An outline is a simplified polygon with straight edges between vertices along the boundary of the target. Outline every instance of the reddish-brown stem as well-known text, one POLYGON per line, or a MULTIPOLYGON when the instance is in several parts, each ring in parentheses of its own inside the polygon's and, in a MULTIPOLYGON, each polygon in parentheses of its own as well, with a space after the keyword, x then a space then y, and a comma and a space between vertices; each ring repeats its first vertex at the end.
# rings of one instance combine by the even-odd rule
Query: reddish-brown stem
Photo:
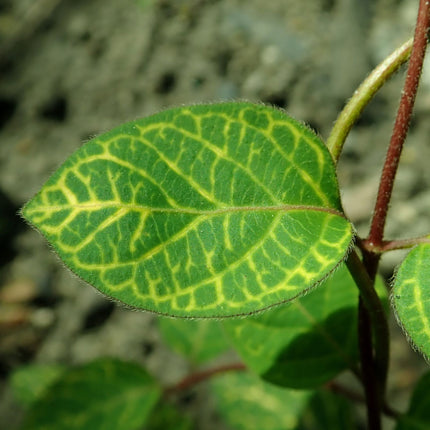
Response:
POLYGON ((363 252, 363 260, 352 250, 346 262, 349 270, 360 292, 358 334, 362 380, 365 392, 369 430, 381 430, 381 421, 380 416, 385 398, 385 391, 389 361, 389 331, 387 321, 383 307, 374 287, 374 283, 380 255, 363 252))
MULTIPOLYGON (((384 229, 395 178, 403 146, 409 127, 428 41, 428 31, 430 27, 430 7, 429 0, 420 0, 417 21, 415 29, 414 39, 405 82, 394 126, 381 177, 368 239, 361 243, 363 254, 363 263, 373 285, 381 254, 376 250, 383 245, 384 229)), ((379 379, 376 385, 364 376, 363 381, 365 390, 369 429, 377 430, 381 429, 381 421, 378 413, 382 408, 385 401, 385 388, 389 355, 382 351, 371 350, 369 344, 369 327, 361 323, 359 330, 362 371, 363 375, 369 375, 379 379)), ((364 309, 364 303, 361 303, 359 314, 366 320, 366 313, 371 309, 364 309)))
POLYGON ((180 381, 172 386, 165 388, 164 393, 165 397, 188 389, 199 383, 211 378, 216 375, 222 373, 233 371, 242 371, 246 370, 246 366, 242 363, 233 363, 231 364, 223 365, 206 370, 196 372, 188 375, 180 381))
MULTIPOLYGON (((192 388, 196 384, 203 382, 219 374, 234 371, 243 371, 247 370, 246 366, 242 363, 234 363, 216 367, 203 371, 196 372, 188 375, 180 381, 172 386, 165 388, 164 395, 167 396, 192 388)), ((329 381, 324 387, 329 390, 357 403, 365 403, 365 397, 349 388, 334 381, 329 381)), ((398 417, 399 413, 388 406, 384 404, 383 411, 385 415, 394 418, 398 417)))
POLYGON ((428 42, 427 35, 430 25, 430 5, 428 0, 420 0, 413 45, 408 67, 407 74, 391 139, 382 173, 368 240, 373 245, 380 246, 383 240, 384 230, 391 195, 402 149, 408 131, 413 108, 423 64, 427 43, 428 42))
MULTIPOLYGON (((375 415, 376 411, 380 414, 385 402, 385 394, 389 362, 389 331, 386 325, 386 336, 384 348, 375 344, 374 350, 372 350, 372 336, 369 341, 362 344, 361 336, 364 341, 369 335, 366 331, 371 333, 371 321, 369 318, 369 329, 365 326, 359 328, 359 336, 360 350, 364 387, 366 394, 366 403, 368 415, 368 428, 374 430, 381 429, 382 424, 381 417, 375 415), (369 398, 368 393, 370 390, 373 398, 369 398), (369 349, 367 352, 363 351, 363 347, 369 349), (369 378, 374 378, 373 382, 369 381, 369 378)), ((363 264, 368 274, 370 283, 373 289, 377 273, 380 255, 366 252, 363 252, 363 264)), ((362 300, 363 296, 360 294, 359 309, 359 320, 369 315, 370 310, 362 300)), ((385 312, 380 308, 381 318, 385 312)))
MULTIPOLYGON (((233 363, 231 364, 223 365, 206 370, 193 373, 185 377, 177 383, 164 389, 164 396, 168 396, 191 388, 197 384, 205 381, 219 374, 220 374, 232 371, 243 371, 247 370, 246 366, 242 363, 233 363)), ((324 387, 329 390, 357 403, 365 403, 366 401, 364 396, 334 381, 329 381, 324 387)), ((382 409, 384 414, 395 419, 398 417, 399 413, 391 408, 387 405, 383 405, 382 409)))
POLYGON ((360 244, 360 248, 369 252, 380 254, 390 251, 396 250, 407 249, 422 243, 430 243, 430 236, 426 236, 424 237, 420 237, 407 239, 393 240, 383 240, 379 246, 377 246, 367 240, 361 241, 360 244))
POLYGON ((365 395, 365 399, 367 414, 368 428, 374 430, 381 430, 381 419, 380 414, 382 407, 374 362, 372 343, 372 331, 369 313, 363 302, 361 295, 359 299, 358 318, 358 334, 362 379, 365 395))

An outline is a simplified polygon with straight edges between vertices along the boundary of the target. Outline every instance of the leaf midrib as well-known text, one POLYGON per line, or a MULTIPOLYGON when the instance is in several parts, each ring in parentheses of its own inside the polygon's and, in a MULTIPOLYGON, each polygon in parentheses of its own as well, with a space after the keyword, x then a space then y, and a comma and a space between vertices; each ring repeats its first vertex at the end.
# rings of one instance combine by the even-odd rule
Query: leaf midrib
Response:
POLYGON ((257 212, 300 211, 315 211, 328 213, 339 216, 346 219, 345 214, 333 208, 323 207, 308 205, 287 205, 259 206, 238 206, 224 207, 216 209, 206 210, 191 208, 185 208, 181 207, 171 208, 154 207, 132 204, 127 204, 115 202, 107 202, 93 203, 67 204, 62 205, 42 206, 38 206, 36 212, 52 212, 61 211, 69 209, 74 210, 78 209, 83 210, 98 210, 108 208, 128 209, 136 211, 149 212, 174 213, 206 216, 237 212, 257 212))

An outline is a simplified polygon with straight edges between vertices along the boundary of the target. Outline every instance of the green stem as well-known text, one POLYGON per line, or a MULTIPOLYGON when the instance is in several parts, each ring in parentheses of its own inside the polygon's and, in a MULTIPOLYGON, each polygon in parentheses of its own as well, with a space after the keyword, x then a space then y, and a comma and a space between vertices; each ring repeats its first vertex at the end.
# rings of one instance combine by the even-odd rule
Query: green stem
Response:
POLYGON ((349 132, 367 104, 368 104, 376 93, 384 84, 408 59, 410 55, 412 47, 412 38, 397 49, 374 69, 356 91, 339 115, 326 142, 327 146, 333 157, 335 163, 337 163, 341 153, 344 143, 349 132))

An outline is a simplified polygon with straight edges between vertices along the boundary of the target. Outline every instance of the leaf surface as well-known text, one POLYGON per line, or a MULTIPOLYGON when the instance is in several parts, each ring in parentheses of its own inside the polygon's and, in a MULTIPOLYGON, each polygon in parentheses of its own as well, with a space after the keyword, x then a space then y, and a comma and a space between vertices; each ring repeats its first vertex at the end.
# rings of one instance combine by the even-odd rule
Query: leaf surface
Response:
POLYGON ((316 392, 309 401, 306 409, 302 414, 300 424, 296 430, 312 430, 331 429, 356 430, 358 426, 354 419, 350 402, 344 398, 334 394, 327 390, 316 390, 316 392))
POLYGON ((166 402, 159 402, 152 412, 143 430, 196 430, 193 425, 191 419, 180 410, 166 402))
MULTIPOLYGON (((357 338, 357 320, 358 290, 345 265, 343 265, 314 292, 293 302, 245 319, 229 320, 223 323, 235 346, 246 364, 255 372, 270 382, 282 386, 301 389, 314 388, 330 380, 343 370, 356 368, 358 359, 357 338)), ((377 284, 381 295, 384 295, 384 288, 380 280, 377 284)))
POLYGON ((417 246, 410 251, 400 266, 397 272, 392 292, 392 299, 398 319, 403 328, 415 347, 423 353, 426 357, 430 357, 430 244, 425 243, 417 246))
POLYGON ((125 124, 85 144, 60 167, 22 211, 23 216, 42 232, 71 270, 104 293, 131 306, 175 316, 213 317, 229 316, 254 312, 297 297, 322 280, 344 259, 353 237, 353 229, 342 213, 334 165, 326 147, 314 133, 279 110, 247 103, 227 103, 171 109, 144 119, 125 124))
POLYGON ((50 386, 39 400, 33 403, 22 428, 24 430, 126 430, 140 429, 148 417, 160 395, 160 390, 144 369, 137 365, 112 359, 101 359, 86 365, 66 371, 50 386))
POLYGON ((245 372, 229 373, 213 379, 211 383, 217 402, 217 408, 220 414, 233 430, 290 430, 297 429, 301 414, 305 410, 308 400, 312 396, 312 392, 291 390, 280 388, 265 382, 255 376, 245 372))
POLYGON ((11 385, 15 398, 19 400, 22 404, 27 406, 36 401, 39 397, 43 395, 51 384, 61 376, 65 369, 61 366, 57 365, 46 365, 34 364, 19 368, 15 371, 13 373, 11 377, 11 385))
POLYGON ((172 349, 188 358, 191 362, 198 364, 203 363, 215 357, 231 347, 226 337, 219 321, 213 320, 200 320, 178 319, 159 317, 158 322, 161 333, 165 341, 172 349))

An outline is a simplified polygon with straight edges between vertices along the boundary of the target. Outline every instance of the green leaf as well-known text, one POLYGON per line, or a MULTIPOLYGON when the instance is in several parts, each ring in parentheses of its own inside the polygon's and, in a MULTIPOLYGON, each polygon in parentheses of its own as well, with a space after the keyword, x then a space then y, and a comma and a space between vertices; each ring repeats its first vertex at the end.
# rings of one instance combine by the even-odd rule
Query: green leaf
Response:
POLYGON ((410 403, 410 407, 407 413, 400 418, 396 427, 396 430, 426 430, 430 428, 430 373, 426 373, 419 381, 414 390, 410 403))
POLYGON ((158 322, 161 333, 166 342, 172 349, 188 358, 192 363, 200 364, 210 360, 231 347, 219 322, 214 320, 203 320, 175 319, 163 317, 159 317, 158 322))
POLYGON ((51 385, 40 399, 32 404, 23 426, 23 430, 99 430, 126 430, 140 429, 145 422, 160 396, 160 390, 143 368, 135 364, 127 363, 112 359, 102 359, 80 367, 65 371, 59 379, 51 385))
POLYGON ((144 119, 125 124, 85 144, 60 167, 22 211, 23 216, 43 233, 70 269, 105 294, 132 306, 168 315, 203 317, 230 316, 254 312, 295 298, 316 285, 335 269, 345 257, 353 237, 353 229, 342 213, 334 164, 326 147, 314 133, 279 110, 249 103, 227 103, 184 107, 168 110, 144 119))
POLYGON ((306 407, 308 400, 313 392, 288 390, 274 386, 259 379, 256 376, 243 372, 225 374, 212 380, 211 385, 215 394, 219 413, 233 430, 296 430, 303 411, 306 407))
POLYGON ((17 369, 11 376, 11 385, 15 398, 21 402, 22 404, 27 406, 31 404, 44 394, 51 384, 59 378, 64 371, 64 367, 57 365, 28 365, 17 369))
POLYGON ((403 328, 415 347, 423 353, 426 357, 430 357, 430 244, 420 244, 409 252, 405 259, 399 267, 395 280, 392 292, 392 299, 398 319, 403 328))
POLYGON ((302 415, 300 423, 296 430, 311 430, 332 429, 355 430, 359 427, 354 420, 352 412, 351 403, 344 398, 334 394, 326 390, 318 390, 312 397, 302 415))
POLYGON ((144 430, 191 430, 194 428, 191 419, 187 416, 181 413, 174 407, 167 403, 163 403, 159 402, 153 410, 148 420, 145 424, 144 430))
MULTIPOLYGON (((255 372, 267 380, 278 385, 295 388, 314 388, 330 380, 343 370, 356 367, 358 354, 357 343, 357 320, 358 290, 345 265, 342 265, 336 273, 322 284, 316 291, 291 303, 249 318, 225 321, 224 325, 240 355, 248 366, 255 372)), ((377 283, 382 295, 387 294, 380 279, 377 283)))

